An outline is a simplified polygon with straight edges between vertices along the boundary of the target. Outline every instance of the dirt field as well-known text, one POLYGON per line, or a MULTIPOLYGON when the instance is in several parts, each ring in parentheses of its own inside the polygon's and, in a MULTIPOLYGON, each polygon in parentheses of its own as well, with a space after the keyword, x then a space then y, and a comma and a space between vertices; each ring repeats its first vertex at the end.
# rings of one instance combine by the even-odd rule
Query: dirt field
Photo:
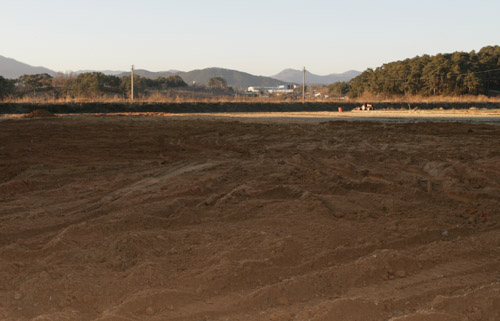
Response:
POLYGON ((39 119, 11 119, 0 121, 0 319, 44 321, 75 320, 123 321, 130 320, 214 320, 411 321, 500 320, 500 125, 449 123, 388 124, 377 122, 265 122, 137 116, 80 116, 39 119))

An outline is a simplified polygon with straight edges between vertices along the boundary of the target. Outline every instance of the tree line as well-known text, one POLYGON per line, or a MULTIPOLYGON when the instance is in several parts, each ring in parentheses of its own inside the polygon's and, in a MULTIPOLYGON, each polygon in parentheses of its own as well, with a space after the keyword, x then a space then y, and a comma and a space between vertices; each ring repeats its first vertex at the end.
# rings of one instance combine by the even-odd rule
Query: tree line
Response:
POLYGON ((330 93, 337 95, 346 95, 350 97, 359 97, 366 93, 384 96, 417 95, 429 96, 434 95, 487 95, 493 93, 500 94, 500 46, 489 46, 481 48, 479 52, 459 52, 444 54, 438 54, 434 56, 425 55, 385 64, 375 69, 367 69, 360 75, 347 82, 338 82, 328 86, 330 93))
MULTIPOLYGON (((9 97, 15 98, 44 96, 48 96, 52 98, 68 97, 77 98, 89 98, 94 99, 108 95, 116 95, 125 97, 129 96, 131 89, 131 76, 125 76, 121 77, 110 75, 106 75, 100 72, 86 72, 75 77, 65 75, 60 73, 54 77, 48 74, 23 75, 16 79, 6 79, 0 75, 0 100, 9 97)), ((134 75, 134 93, 139 95, 144 94, 148 91, 159 91, 188 86, 180 76, 176 75, 154 79, 134 75)), ((227 89, 227 82, 218 76, 209 80, 208 88, 217 89, 227 89)))

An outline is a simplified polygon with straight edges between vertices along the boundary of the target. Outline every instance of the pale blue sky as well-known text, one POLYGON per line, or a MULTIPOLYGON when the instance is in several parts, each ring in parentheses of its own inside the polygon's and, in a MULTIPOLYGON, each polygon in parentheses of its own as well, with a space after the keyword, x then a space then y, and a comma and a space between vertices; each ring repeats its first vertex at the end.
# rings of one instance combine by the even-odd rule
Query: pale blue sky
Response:
POLYGON ((407 1, 383 0, 376 1, 358 0, 327 1, 317 0, 257 0, 251 1, 199 0, 0 0, 0 54, 36 66, 42 66, 58 71, 89 69, 128 70, 133 63, 137 68, 155 71, 174 69, 187 71, 209 67, 222 67, 267 76, 275 74, 286 68, 300 69, 304 65, 312 72, 319 74, 340 73, 351 69, 362 70, 379 66, 386 62, 427 54, 446 52, 479 50, 483 45, 500 45, 500 1, 496 0, 432 0, 407 1))

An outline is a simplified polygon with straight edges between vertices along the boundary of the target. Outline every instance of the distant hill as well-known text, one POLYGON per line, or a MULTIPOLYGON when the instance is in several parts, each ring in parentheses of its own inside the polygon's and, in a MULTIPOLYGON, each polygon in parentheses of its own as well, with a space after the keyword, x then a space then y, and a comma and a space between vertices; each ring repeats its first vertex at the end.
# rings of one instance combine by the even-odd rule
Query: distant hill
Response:
MULTIPOLYGON (((207 85, 210 78, 217 77, 221 77, 225 79, 228 85, 236 89, 246 89, 251 86, 258 86, 265 87, 283 85, 291 82, 263 76, 256 76, 248 73, 222 68, 205 68, 207 69, 195 70, 187 72, 174 70, 155 72, 142 69, 138 69, 133 72, 137 75, 153 79, 160 77, 167 77, 173 75, 179 75, 186 83, 190 85, 194 83, 207 85)), ((22 75, 27 74, 34 74, 47 73, 52 76, 56 76, 56 72, 43 67, 34 67, 24 63, 19 62, 13 59, 0 56, 0 75, 6 78, 17 78, 22 75)), ((101 71, 93 70, 81 70, 73 73, 77 75, 82 73, 95 71, 110 75, 115 75, 120 77, 125 76, 129 76, 130 72, 106 70, 101 71)))
POLYGON ((215 77, 222 77, 227 81, 228 85, 236 89, 246 89, 251 86, 264 86, 262 87, 276 86, 286 84, 286 82, 268 77, 261 76, 257 76, 247 73, 234 70, 219 68, 206 68, 208 69, 195 70, 178 74, 189 84, 195 81, 196 83, 207 84, 210 78, 215 77))
MULTIPOLYGON (((167 77, 171 75, 179 75, 186 83, 190 85, 194 82, 198 84, 208 84, 209 79, 215 77, 220 77, 226 80, 227 84, 235 89, 246 89, 251 86, 261 86, 265 87, 286 84, 287 82, 268 77, 260 76, 256 76, 248 73, 222 68, 205 68, 207 69, 196 70, 185 72, 174 71, 160 72, 152 72, 145 70, 136 70, 134 73, 141 76, 153 79, 160 77, 167 77)), ((120 76, 129 76, 131 72, 126 72, 119 75, 120 76)))
POLYGON ((33 74, 39 74, 46 73, 53 76, 57 73, 55 71, 42 67, 35 67, 18 61, 11 58, 8 58, 0 55, 0 76, 3 76, 5 78, 9 78, 14 79, 26 74, 30 75, 33 74))
POLYGON ((79 70, 73 73, 77 75, 84 73, 100 72, 106 75, 111 75, 116 76, 122 73, 123 73, 123 71, 105 70, 79 70))
MULTIPOLYGON (((137 69, 133 71, 135 75, 143 77, 152 79, 156 79, 159 77, 166 77, 176 74, 173 72, 168 71, 152 72, 147 70, 141 69, 137 69)), ((122 77, 125 76, 130 76, 130 72, 121 72, 121 73, 116 76, 122 77)))
MULTIPOLYGON (((324 76, 317 75, 310 72, 306 70, 306 84, 315 84, 322 85, 331 84, 335 82, 342 81, 348 81, 357 76, 361 74, 361 72, 353 70, 338 74, 331 74, 324 76)), ((292 83, 302 83, 303 79, 303 75, 301 70, 286 69, 281 72, 271 77, 285 82, 292 83)))

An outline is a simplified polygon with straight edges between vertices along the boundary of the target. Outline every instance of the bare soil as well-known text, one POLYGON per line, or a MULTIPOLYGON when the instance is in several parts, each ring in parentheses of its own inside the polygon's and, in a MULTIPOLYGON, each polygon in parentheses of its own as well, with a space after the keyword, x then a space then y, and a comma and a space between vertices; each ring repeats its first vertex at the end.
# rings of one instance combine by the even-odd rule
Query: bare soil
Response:
POLYGON ((135 116, 81 116, 32 119, 11 119, 0 121, 0 319, 44 321, 73 320, 117 321, 134 320, 280 320, 405 321, 500 320, 500 125, 449 123, 388 124, 379 122, 268 122, 135 116))

